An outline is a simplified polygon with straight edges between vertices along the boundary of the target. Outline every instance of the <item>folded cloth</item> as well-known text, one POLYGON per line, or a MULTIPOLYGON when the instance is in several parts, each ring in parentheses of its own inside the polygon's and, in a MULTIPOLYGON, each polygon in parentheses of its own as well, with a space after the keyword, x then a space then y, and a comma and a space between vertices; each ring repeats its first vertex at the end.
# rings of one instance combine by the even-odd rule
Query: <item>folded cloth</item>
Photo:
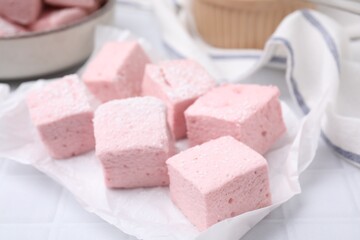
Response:
POLYGON ((191 18, 184 21, 184 17, 189 16, 188 12, 180 11, 179 8, 190 9, 183 1, 173 1, 161 4, 154 1, 154 9, 162 25, 164 44, 178 57, 184 57, 198 60, 219 82, 240 82, 271 62, 286 63, 286 74, 287 84, 294 100, 304 114, 311 114, 311 110, 315 108, 324 98, 327 103, 327 110, 323 113, 322 136, 331 148, 342 157, 350 161, 356 165, 360 166, 360 119, 360 110, 357 106, 360 101, 360 97, 356 90, 360 88, 360 71, 357 67, 350 49, 351 43, 350 39, 355 37, 349 33, 348 28, 322 13, 312 10, 300 10, 293 13, 283 20, 267 43, 263 51, 248 50, 244 51, 234 50, 215 49, 208 46, 199 39, 191 26, 191 18), (244 68, 244 63, 248 65, 244 68))

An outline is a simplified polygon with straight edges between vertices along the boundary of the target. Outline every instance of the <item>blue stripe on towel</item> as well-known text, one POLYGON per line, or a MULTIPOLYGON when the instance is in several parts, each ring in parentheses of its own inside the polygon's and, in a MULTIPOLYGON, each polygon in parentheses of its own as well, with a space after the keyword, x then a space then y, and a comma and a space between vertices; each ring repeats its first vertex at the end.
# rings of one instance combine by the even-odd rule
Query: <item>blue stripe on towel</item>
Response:
POLYGON ((286 57, 277 56, 273 56, 270 61, 272 63, 286 64, 287 59, 286 58, 286 57))
POLYGON ((293 49, 290 43, 287 39, 279 37, 273 37, 269 40, 272 41, 278 41, 283 43, 288 50, 288 51, 290 55, 290 65, 291 63, 290 72, 290 81, 292 88, 292 90, 297 102, 304 114, 307 114, 310 110, 298 88, 297 82, 295 80, 293 73, 294 68, 295 64, 294 53, 293 49))
POLYGON ((257 54, 241 53, 237 53, 239 54, 210 54, 210 56, 212 59, 219 60, 236 59, 260 59, 261 55, 261 53, 257 54))
POLYGON ((334 40, 327 30, 325 28, 313 15, 309 10, 304 9, 304 10, 301 11, 302 14, 309 23, 311 24, 320 32, 336 62, 338 68, 339 74, 340 72, 340 63, 339 54, 334 40))
MULTIPOLYGON (((328 48, 332 55, 337 65, 338 71, 340 75, 341 70, 339 54, 334 40, 332 37, 322 24, 313 16, 310 11, 307 10, 303 10, 301 11, 306 20, 316 28, 321 34, 328 47, 328 48)), ((323 131, 321 131, 321 135, 324 140, 328 146, 341 156, 354 162, 358 164, 360 164, 360 155, 346 150, 336 145, 327 137, 323 131)))
POLYGON ((331 142, 331 141, 323 132, 321 133, 323 138, 327 144, 329 146, 336 152, 343 157, 355 162, 359 164, 360 164, 360 155, 347 151, 343 149, 331 142))

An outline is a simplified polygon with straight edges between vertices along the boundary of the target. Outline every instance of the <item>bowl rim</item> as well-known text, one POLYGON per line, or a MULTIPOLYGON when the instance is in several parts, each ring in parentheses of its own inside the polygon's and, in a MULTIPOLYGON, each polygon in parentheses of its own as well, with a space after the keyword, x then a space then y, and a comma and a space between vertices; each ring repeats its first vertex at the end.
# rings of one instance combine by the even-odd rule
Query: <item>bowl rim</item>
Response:
POLYGON ((24 39, 34 38, 42 36, 50 35, 54 33, 65 31, 69 29, 75 28, 81 25, 85 24, 90 21, 104 15, 105 14, 115 5, 115 0, 107 0, 105 4, 94 12, 82 19, 72 24, 51 30, 37 32, 33 32, 28 34, 13 36, 0 38, 0 42, 5 41, 17 40, 24 39))

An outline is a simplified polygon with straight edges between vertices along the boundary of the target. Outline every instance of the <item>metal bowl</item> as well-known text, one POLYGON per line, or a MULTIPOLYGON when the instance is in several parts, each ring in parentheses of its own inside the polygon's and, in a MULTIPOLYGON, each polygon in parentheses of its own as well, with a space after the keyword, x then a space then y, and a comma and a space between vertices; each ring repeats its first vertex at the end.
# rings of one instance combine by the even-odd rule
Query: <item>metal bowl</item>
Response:
POLYGON ((85 61, 92 52, 94 41, 93 41, 95 26, 101 24, 109 24, 112 20, 114 9, 114 0, 108 0, 101 8, 77 23, 64 27, 49 31, 29 34, 25 35, 5 38, 0 38, 0 81, 6 81, 36 78, 47 75, 53 74, 70 68, 80 64, 85 61))

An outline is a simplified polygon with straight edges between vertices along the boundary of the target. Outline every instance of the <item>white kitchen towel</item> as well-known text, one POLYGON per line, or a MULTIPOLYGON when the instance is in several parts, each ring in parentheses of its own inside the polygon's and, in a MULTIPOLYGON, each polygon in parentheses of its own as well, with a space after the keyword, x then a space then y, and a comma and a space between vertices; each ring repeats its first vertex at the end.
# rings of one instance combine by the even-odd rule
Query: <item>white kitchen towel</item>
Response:
MULTIPOLYGON (((350 35, 348 27, 340 24, 333 19, 319 12, 305 9, 297 11, 285 18, 267 43, 263 51, 247 50, 248 51, 216 49, 206 46, 192 30, 191 21, 187 20, 191 6, 186 6, 187 1, 153 1, 153 8, 163 29, 164 44, 180 57, 196 59, 200 62, 221 82, 240 82, 251 75, 259 69, 273 62, 286 63, 286 74, 287 84, 295 101, 304 114, 308 114, 322 99, 326 99, 328 106, 323 118, 322 135, 327 143, 335 152, 356 165, 360 165, 360 113, 358 104, 360 100, 357 91, 360 85, 360 63, 355 62, 351 47, 353 35, 350 35), (287 58, 281 58, 284 53, 287 58)), ((359 5, 356 1, 354 4, 359 5)))

